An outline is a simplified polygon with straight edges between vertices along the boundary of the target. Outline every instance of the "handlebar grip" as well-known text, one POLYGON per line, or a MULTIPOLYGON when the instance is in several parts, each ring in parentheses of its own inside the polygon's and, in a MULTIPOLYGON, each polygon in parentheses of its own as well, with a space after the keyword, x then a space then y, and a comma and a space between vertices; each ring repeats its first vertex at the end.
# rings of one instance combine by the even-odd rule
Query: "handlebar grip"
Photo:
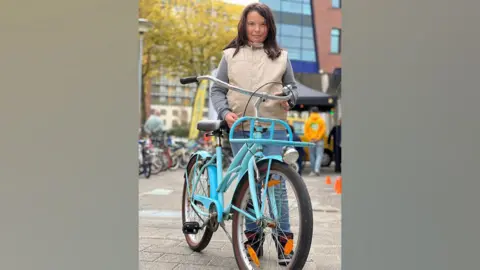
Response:
POLYGON ((194 83, 198 82, 197 77, 198 76, 194 76, 190 77, 180 78, 180 83, 183 84, 187 84, 194 83))
POLYGON ((286 96, 290 96, 289 100, 288 101, 289 107, 292 108, 296 105, 297 97, 298 99, 298 94, 296 91, 296 87, 291 85, 288 85, 282 89, 283 95, 286 96))

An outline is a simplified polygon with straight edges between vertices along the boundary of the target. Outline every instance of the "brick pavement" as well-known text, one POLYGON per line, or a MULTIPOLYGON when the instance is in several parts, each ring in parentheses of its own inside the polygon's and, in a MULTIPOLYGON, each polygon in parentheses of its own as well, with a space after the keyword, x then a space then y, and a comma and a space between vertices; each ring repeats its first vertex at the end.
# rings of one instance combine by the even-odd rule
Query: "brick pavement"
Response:
MULTIPOLYGON (((236 265, 231 244, 224 232, 221 228, 215 233, 209 245, 200 253, 193 252, 188 247, 181 229, 181 197, 183 185, 182 170, 172 172, 166 172, 148 179, 139 179, 139 249, 140 269, 157 269, 161 270, 176 269, 238 269, 236 265)), ((309 258, 305 269, 333 270, 340 269, 341 231, 341 197, 333 192, 333 185, 325 185, 325 175, 318 177, 303 176, 309 190, 314 212, 314 234, 309 258)), ((227 231, 231 232, 231 222, 226 222, 227 231)), ((230 194, 226 194, 224 198, 229 198, 230 194)), ((334 175, 327 172, 334 179, 334 175)))

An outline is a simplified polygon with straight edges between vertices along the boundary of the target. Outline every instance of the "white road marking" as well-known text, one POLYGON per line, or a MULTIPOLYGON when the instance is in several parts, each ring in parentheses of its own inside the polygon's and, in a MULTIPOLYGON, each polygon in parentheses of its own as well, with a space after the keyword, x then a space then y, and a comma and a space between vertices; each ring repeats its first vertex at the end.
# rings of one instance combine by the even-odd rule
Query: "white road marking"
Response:
POLYGON ((174 190, 164 189, 155 189, 147 192, 145 192, 140 195, 158 195, 163 196, 171 194, 173 191, 174 190))

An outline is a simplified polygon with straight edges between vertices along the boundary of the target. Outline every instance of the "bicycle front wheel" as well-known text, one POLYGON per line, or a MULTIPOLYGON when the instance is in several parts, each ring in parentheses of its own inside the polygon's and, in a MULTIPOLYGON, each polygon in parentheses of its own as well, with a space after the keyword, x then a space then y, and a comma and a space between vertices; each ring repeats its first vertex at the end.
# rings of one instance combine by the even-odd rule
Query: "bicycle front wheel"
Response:
MULTIPOLYGON (((286 164, 274 160, 270 167, 268 187, 264 187, 268 166, 268 162, 263 163, 258 167, 262 183, 258 184, 256 196, 260 206, 265 204, 263 214, 266 218, 262 224, 256 224, 237 211, 233 213, 232 228, 232 236, 234 253, 239 269, 276 269, 280 266, 285 266, 289 269, 303 269, 309 255, 313 231, 313 217, 311 201, 307 188, 301 176, 286 164), (264 188, 266 188, 266 199, 262 203, 261 196, 264 188)), ((255 216, 251 199, 248 176, 241 179, 238 192, 234 197, 233 204, 240 209, 255 216)))

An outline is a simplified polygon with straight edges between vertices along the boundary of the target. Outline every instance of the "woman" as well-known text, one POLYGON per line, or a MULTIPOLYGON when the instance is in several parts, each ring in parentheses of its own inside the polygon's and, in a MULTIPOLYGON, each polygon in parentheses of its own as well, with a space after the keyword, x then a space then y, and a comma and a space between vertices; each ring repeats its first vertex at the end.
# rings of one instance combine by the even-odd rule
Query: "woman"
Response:
MULTIPOLYGON (((259 92, 267 92, 271 94, 281 93, 283 86, 288 84, 295 86, 294 74, 286 51, 282 50, 276 42, 276 28, 272 12, 269 7, 261 3, 254 3, 249 5, 244 9, 238 27, 238 33, 234 40, 224 49, 216 77, 221 80, 242 88, 254 91, 260 88, 259 92)), ((215 84, 211 90, 211 100, 220 118, 225 120, 230 128, 239 117, 246 116, 255 116, 254 111, 255 97, 249 102, 250 97, 215 84), (244 113, 247 102, 248 107, 244 113)), ((284 246, 288 239, 294 238, 290 228, 288 212, 288 203, 286 194, 285 181, 281 181, 281 185, 275 188, 277 200, 283 201, 281 206, 282 214, 286 212, 281 218, 282 237, 278 237, 275 242, 280 242, 284 246)), ((278 119, 286 121, 289 108, 288 102, 268 100, 259 107, 259 117, 278 119)), ((256 225, 249 221, 245 233, 248 239, 246 243, 250 244, 256 251, 257 255, 262 255, 263 251, 263 237, 256 225)), ((282 146, 264 145, 264 151, 265 155, 279 155, 282 151, 282 146)), ((292 255, 284 255, 281 248, 277 246, 279 263, 284 266, 290 262, 292 255)), ((284 140, 286 135, 285 128, 279 125, 275 127, 274 139, 284 140)), ((248 137, 249 126, 244 127, 245 132, 242 132, 242 124, 234 132, 234 138, 243 138, 248 137)), ((243 145, 231 142, 232 151, 235 156, 243 145)), ((294 104, 298 95, 296 90, 292 90, 294 104)), ((268 132, 263 135, 269 136, 268 132)))

